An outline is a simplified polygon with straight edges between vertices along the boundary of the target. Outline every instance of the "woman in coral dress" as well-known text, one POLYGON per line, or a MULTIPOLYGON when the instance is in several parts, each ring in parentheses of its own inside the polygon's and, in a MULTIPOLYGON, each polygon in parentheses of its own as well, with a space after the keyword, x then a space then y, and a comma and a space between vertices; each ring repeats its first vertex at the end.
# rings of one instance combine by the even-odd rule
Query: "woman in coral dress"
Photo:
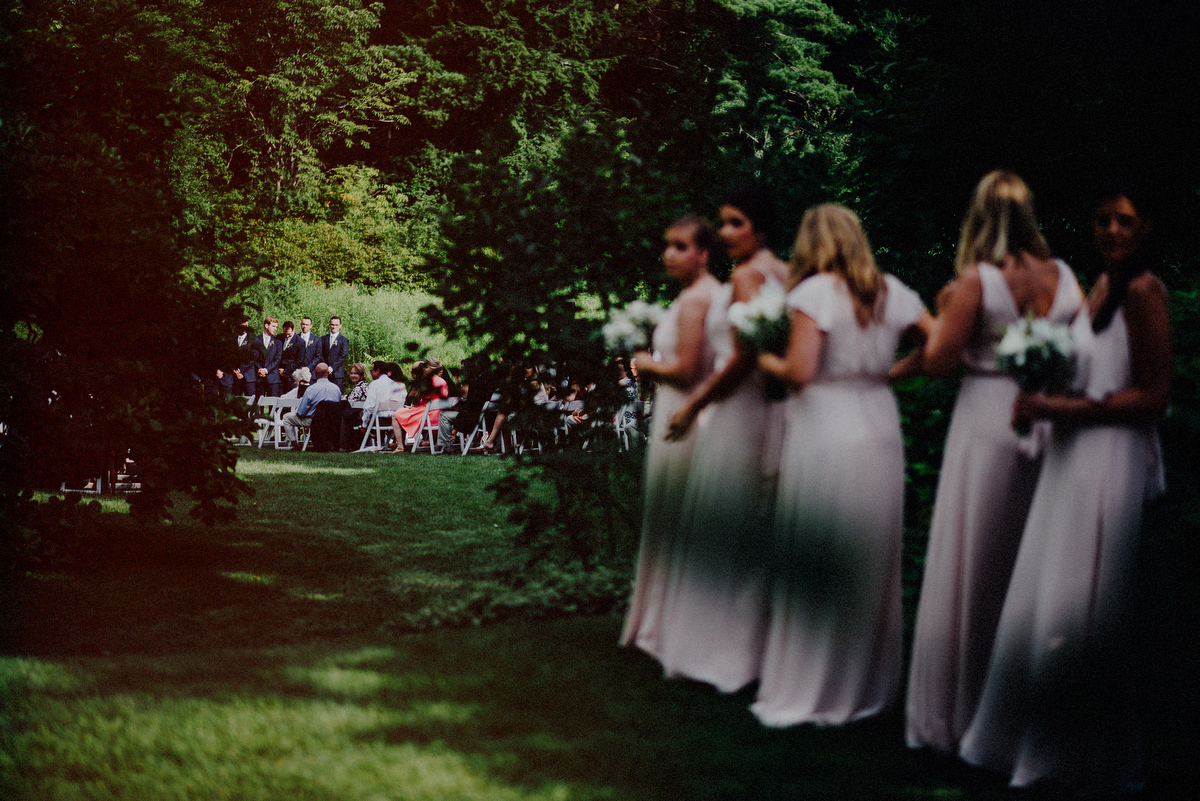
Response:
POLYGON ((1066 395, 1019 394, 1014 406, 1015 419, 1049 419, 1053 429, 998 626, 990 663, 977 713, 962 742, 961 755, 970 763, 1004 772, 1014 786, 1051 782, 1084 793, 1123 793, 1138 789, 1141 769, 1132 681, 1128 669, 1130 645, 1125 619, 1127 595, 1143 501, 1164 488, 1156 423, 1168 402, 1171 365, 1166 289, 1150 271, 1140 248, 1150 226, 1127 190, 1110 194, 1099 206, 1093 228, 1104 271, 1070 329, 1078 352, 1074 392, 1066 395))
POLYGON ((729 303, 750 300, 768 283, 782 288, 787 266, 766 247, 774 224, 770 201, 762 187, 752 185, 736 189, 721 207, 719 235, 735 265, 728 285, 712 302, 705 326, 716 355, 716 372, 694 391, 669 424, 671 438, 682 438, 695 422, 700 427, 682 504, 676 549, 666 599, 659 654, 667 675, 705 681, 723 692, 733 692, 757 678, 764 633, 766 540, 782 435, 782 404, 765 400, 763 374, 757 369, 753 354, 736 341, 728 315, 729 303), (696 417, 708 407, 699 424, 696 417))
POLYGON ((907 695, 906 738, 910 747, 930 747, 943 753, 956 754, 962 736, 975 713, 999 617, 1040 466, 1034 438, 1019 438, 1011 423, 1011 407, 1019 389, 1014 379, 996 370, 994 348, 1006 326, 1031 315, 1064 325, 1072 321, 1084 298, 1067 264, 1052 259, 1034 217, 1031 191, 1019 177, 1010 173, 992 172, 980 181, 964 225, 957 259, 958 277, 939 294, 939 317, 924 350, 924 368, 933 375, 946 375, 961 361, 967 366, 947 436, 934 509, 917 618, 907 695))
POLYGON ((658 658, 664 605, 674 551, 680 511, 696 438, 694 429, 681 439, 666 441, 667 422, 686 400, 689 391, 712 373, 713 354, 705 332, 705 321, 714 296, 722 286, 708 271, 709 254, 717 245, 715 232, 707 221, 698 217, 684 217, 666 229, 663 261, 668 273, 685 287, 653 332, 654 356, 644 351, 635 355, 631 363, 641 376, 651 376, 657 383, 645 461, 643 522, 635 576, 635 583, 620 643, 633 645, 658 658))
POLYGON ((787 355, 761 354, 760 367, 792 384, 774 524, 775 543, 769 625, 757 698, 750 710, 767 726, 786 726, 803 722, 838 724, 878 713, 897 697, 901 675, 901 543, 904 485, 904 457, 898 408, 887 380, 902 335, 926 335, 933 322, 918 295, 894 277, 879 272, 856 215, 841 206, 825 205, 810 209, 802 219, 792 259, 794 287, 787 296, 793 324, 787 355))
MULTIPOLYGON (((405 447, 403 443, 420 437, 420 424, 425 415, 426 407, 430 401, 447 399, 450 394, 449 384, 442 375, 444 368, 439 360, 432 357, 415 365, 413 373, 414 391, 409 395, 419 398, 416 404, 399 409, 394 413, 392 422, 395 441, 394 453, 402 452, 405 447), (401 436, 402 432, 408 440, 401 436)), ((436 427, 439 421, 440 410, 429 411, 430 425, 436 427)))

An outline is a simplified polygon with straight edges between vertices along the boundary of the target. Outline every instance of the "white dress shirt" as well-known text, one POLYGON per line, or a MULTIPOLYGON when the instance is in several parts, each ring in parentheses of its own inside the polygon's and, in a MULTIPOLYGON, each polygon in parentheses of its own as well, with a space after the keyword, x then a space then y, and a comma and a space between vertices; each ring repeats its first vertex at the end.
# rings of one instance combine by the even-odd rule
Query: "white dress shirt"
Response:
POLYGON ((368 387, 362 417, 362 427, 367 427, 373 422, 374 416, 381 402, 391 400, 398 400, 402 405, 407 395, 406 386, 402 383, 394 381, 387 374, 382 374, 379 378, 372 381, 368 387))

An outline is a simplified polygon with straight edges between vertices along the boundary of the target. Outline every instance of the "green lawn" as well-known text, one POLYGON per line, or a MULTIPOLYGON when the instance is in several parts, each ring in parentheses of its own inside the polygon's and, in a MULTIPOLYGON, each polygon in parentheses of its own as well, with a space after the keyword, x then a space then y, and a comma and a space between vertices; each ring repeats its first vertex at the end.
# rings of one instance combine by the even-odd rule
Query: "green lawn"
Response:
POLYGON ((536 581, 520 574, 509 527, 483 487, 502 473, 505 462, 494 458, 278 453, 246 449, 239 470, 257 489, 238 525, 210 530, 184 523, 147 529, 133 528, 115 503, 99 531, 81 540, 71 560, 23 579, 11 645, 0 659, 0 798, 29 799, 858 799, 1001 799, 1019 796, 993 777, 906 750, 897 713, 842 728, 763 729, 747 711, 748 695, 722 697, 698 683, 662 680, 654 660, 615 645, 621 622, 611 578, 591 587, 552 571, 536 581), (566 616, 563 608, 608 609, 604 614, 566 616))

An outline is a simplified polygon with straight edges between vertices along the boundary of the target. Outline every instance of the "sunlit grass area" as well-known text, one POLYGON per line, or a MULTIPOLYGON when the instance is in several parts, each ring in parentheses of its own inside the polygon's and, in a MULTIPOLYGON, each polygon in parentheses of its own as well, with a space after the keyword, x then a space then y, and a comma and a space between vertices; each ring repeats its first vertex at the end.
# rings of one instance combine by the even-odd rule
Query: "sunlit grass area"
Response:
MULTIPOLYGON (((992 776, 904 748, 900 711, 846 727, 766 730, 747 712, 753 690, 725 697, 698 683, 664 679, 655 660, 616 645, 621 622, 619 603, 598 615, 566 614, 579 598, 515 569, 514 530, 485 488, 506 466, 493 458, 288 453, 245 449, 238 471, 257 489, 233 525, 206 530, 181 514, 173 524, 143 529, 114 505, 73 557, 21 580, 10 639, 0 656, 0 799, 431 799, 616 799, 636 801, 775 799, 1009 799, 1057 797, 1011 791, 992 776)), ((1170 742, 1182 752, 1191 741, 1184 733, 1170 742)))
POLYGON ((356 637, 274 648, 213 650, 154 656, 129 654, 100 657, 16 657, 0 660, 5 727, 5 798, 467 799, 1002 798, 1009 795, 995 782, 951 766, 936 772, 901 746, 896 717, 838 729, 765 730, 746 712, 747 695, 723 697, 698 684, 662 681, 652 660, 614 647, 619 621, 611 617, 512 624, 391 637, 356 637))
MULTIPOLYGON (((97 503, 105 513, 128 514, 129 510, 129 503, 126 497, 122 495, 97 495, 85 494, 81 496, 88 502, 97 503)), ((53 496, 63 497, 60 493, 36 492, 32 494, 34 499, 40 502, 44 502, 53 496)))

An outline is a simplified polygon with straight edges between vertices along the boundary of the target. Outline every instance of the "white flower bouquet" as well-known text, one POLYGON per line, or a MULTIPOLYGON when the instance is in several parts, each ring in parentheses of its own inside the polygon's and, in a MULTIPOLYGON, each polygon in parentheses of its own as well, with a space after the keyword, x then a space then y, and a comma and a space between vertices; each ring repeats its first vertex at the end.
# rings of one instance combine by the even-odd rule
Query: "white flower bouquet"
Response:
MULTIPOLYGON (((782 288, 768 283, 749 301, 733 303, 729 308, 728 315, 740 341, 747 347, 757 352, 768 352, 782 356, 786 351, 790 334, 790 320, 786 302, 786 294, 782 288)), ((780 400, 787 396, 786 383, 768 375, 764 395, 769 400, 780 400)))
POLYGON ((634 300, 624 308, 611 310, 602 330, 606 346, 610 351, 631 353, 648 347, 654 329, 664 316, 666 310, 660 306, 640 300, 634 300))
MULTIPOLYGON (((1029 392, 1055 391, 1066 385, 1073 376, 1075 348, 1068 327, 1028 315, 1022 320, 1005 327, 1002 338, 994 348, 997 368, 1014 378, 1022 390, 1029 392)), ((1018 433, 1028 433, 1026 424, 1017 426, 1018 433)))

